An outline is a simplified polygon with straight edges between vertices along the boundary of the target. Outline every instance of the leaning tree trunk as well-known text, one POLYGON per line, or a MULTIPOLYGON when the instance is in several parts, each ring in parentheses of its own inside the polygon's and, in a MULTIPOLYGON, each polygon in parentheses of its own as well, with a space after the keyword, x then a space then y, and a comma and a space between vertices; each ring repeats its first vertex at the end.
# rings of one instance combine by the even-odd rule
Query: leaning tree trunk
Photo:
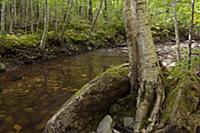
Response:
MULTIPOLYGON (((161 77, 161 70, 158 63, 157 58, 155 47, 153 41, 149 24, 147 6, 147 0, 126 0, 127 3, 132 4, 132 5, 125 4, 126 8, 131 10, 131 16, 130 16, 130 12, 126 12, 127 20, 132 21, 132 23, 126 23, 129 25, 126 27, 131 27, 131 24, 135 24, 134 26, 138 28, 127 28, 127 29, 129 36, 129 40, 130 40, 132 44, 136 44, 138 45, 131 49, 133 49, 137 48, 138 54, 137 52, 138 76, 138 81, 139 89, 138 87, 137 108, 135 117, 134 132, 136 133, 140 132, 142 128, 146 128, 149 132, 152 131, 156 121, 157 121, 160 107, 163 100, 163 87, 161 77), (148 126, 144 127, 144 125, 147 118, 148 120, 148 126), (150 112, 151 112, 150 116, 148 116, 149 111, 150 112), (152 108, 151 105, 155 105, 152 108), (134 42, 137 41, 137 43, 134 42)), ((132 63, 136 61, 133 61, 129 63, 132 63)), ((137 64, 133 64, 131 65, 135 65, 137 64)))
POLYGON ((88 133, 92 131, 91 127, 88 126, 94 126, 94 121, 98 122, 110 106, 118 99, 128 94, 129 92, 129 80, 127 74, 128 74, 128 70, 127 65, 123 65, 108 70, 104 73, 93 80, 87 84, 66 102, 63 106, 48 122, 46 126, 45 133, 88 133))
POLYGON ((101 0, 100 3, 100 4, 95 17, 94 18, 92 23, 90 27, 89 35, 89 39, 91 39, 93 30, 96 23, 98 19, 103 3, 103 0, 101 0))

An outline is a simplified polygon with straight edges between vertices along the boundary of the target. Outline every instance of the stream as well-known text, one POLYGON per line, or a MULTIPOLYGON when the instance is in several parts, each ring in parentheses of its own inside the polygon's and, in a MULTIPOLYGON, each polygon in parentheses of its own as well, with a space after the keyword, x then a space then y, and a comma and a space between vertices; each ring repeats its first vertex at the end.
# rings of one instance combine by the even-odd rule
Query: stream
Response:
MULTIPOLYGON (((99 74, 103 72, 108 68, 128 62, 128 56, 126 47, 122 48, 104 49, 73 56, 65 56, 53 59, 53 60, 39 64, 28 65, 15 67, 4 73, 0 74, 0 133, 41 133, 44 128, 46 123, 51 117, 65 102, 71 96, 85 84, 99 74)), ((162 62, 165 67, 170 67, 175 66, 176 58, 176 48, 174 42, 167 42, 165 43, 156 44, 157 52, 159 58, 162 62)), ((196 43, 191 47, 194 49, 200 49, 200 43, 196 43)), ((181 48, 187 47, 187 43, 181 43, 181 48)), ((182 55, 182 59, 186 57, 186 55, 182 55)))
POLYGON ((22 66, 13 69, 7 72, 0 74, 0 133, 41 133, 43 130, 47 121, 64 103, 64 102, 86 83, 91 80, 96 76, 111 67, 127 62, 127 52, 126 48, 117 48, 113 49, 106 49, 73 56, 61 57, 52 60, 41 64, 37 64, 22 66))

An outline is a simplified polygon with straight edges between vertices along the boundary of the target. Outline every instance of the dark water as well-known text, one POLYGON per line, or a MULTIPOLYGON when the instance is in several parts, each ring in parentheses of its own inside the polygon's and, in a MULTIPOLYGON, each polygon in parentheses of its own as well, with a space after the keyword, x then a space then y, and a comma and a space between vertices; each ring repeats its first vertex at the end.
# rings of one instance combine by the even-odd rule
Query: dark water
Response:
POLYGON ((127 61, 127 54, 123 52, 125 50, 119 49, 113 49, 101 50, 75 56, 65 57, 55 59, 52 61, 43 63, 43 64, 30 65, 18 68, 14 70, 1 74, 0 75, 0 133, 15 133, 19 132, 26 133, 41 133, 47 121, 65 101, 79 89, 79 88, 97 75, 103 72, 108 68, 117 65, 121 64, 127 61))

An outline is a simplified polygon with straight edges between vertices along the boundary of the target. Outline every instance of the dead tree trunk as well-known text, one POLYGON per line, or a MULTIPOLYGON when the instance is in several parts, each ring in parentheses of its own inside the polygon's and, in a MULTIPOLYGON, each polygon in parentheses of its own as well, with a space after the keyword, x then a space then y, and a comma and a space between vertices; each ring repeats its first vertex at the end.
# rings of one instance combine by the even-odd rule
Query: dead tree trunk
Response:
POLYGON ((123 65, 112 69, 110 69, 87 84, 66 102, 63 106, 48 122, 46 126, 45 133, 84 133, 89 132, 91 131, 91 127, 87 127, 92 125, 94 125, 94 121, 99 121, 96 119, 101 119, 101 113, 103 114, 116 100, 128 94, 129 92, 129 87, 128 70, 127 65, 123 65))

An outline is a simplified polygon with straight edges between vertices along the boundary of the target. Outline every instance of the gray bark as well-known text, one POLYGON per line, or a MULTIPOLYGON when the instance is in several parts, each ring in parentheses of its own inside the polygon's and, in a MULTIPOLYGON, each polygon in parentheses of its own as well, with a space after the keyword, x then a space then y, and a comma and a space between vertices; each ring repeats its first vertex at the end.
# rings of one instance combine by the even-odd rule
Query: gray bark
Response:
POLYGON ((193 34, 194 20, 194 12, 195 4, 195 0, 191 0, 191 10, 192 8, 191 15, 191 19, 189 33, 189 37, 188 52, 188 58, 189 70, 190 68, 191 62, 192 48, 191 49, 193 34))
POLYGON ((44 25, 44 29, 42 38, 40 44, 39 48, 43 50, 45 47, 47 35, 48 29, 49 23, 48 25, 49 19, 49 9, 48 0, 45 0, 45 12, 44 25))
POLYGON ((180 57, 181 59, 180 54, 180 41, 179 32, 178 23, 176 9, 176 0, 173 0, 172 5, 173 9, 173 13, 174 25, 175 32, 176 42, 177 50, 176 51, 177 57, 177 61, 180 62, 180 57))
POLYGON ((147 0, 126 0, 125 7, 126 5, 126 20, 127 34, 131 45, 129 45, 129 56, 130 62, 132 66, 132 70, 130 69, 133 73, 137 70, 138 76, 136 81, 135 77, 130 78, 130 82, 135 83, 133 82, 138 82, 138 87, 137 108, 135 117, 134 132, 135 133, 141 132, 142 128, 147 129, 148 133, 152 131, 155 124, 157 122, 159 110, 164 98, 164 92, 161 77, 161 70, 158 62, 155 48, 153 40, 149 23, 148 14, 147 4, 147 0), (144 127, 144 121, 149 125, 146 127, 144 127), (138 65, 138 70, 136 64, 135 63, 136 61, 138 65), (154 105, 152 110, 151 106, 154 105), (150 116, 147 115, 151 112, 150 116), (148 124, 147 120, 148 118, 148 124))
POLYGON ((6 4, 6 0, 2 0, 1 14, 1 33, 5 33, 5 12, 6 4))

